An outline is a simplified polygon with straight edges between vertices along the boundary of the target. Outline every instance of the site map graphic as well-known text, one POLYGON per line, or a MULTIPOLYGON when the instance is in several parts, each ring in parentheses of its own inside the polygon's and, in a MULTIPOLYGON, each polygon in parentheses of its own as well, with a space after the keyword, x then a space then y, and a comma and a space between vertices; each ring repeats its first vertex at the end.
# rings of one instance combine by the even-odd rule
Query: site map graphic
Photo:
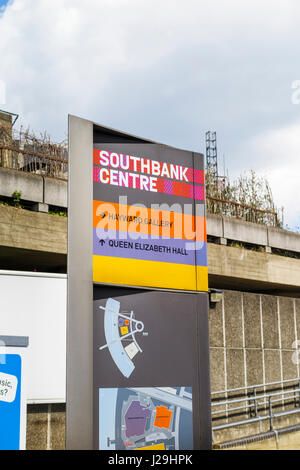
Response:
MULTIPOLYGON (((105 307, 98 307, 104 311, 104 328, 106 343, 98 349, 101 350, 108 348, 112 358, 121 373, 127 378, 131 375, 135 367, 133 360, 137 353, 142 351, 142 350, 136 340, 136 334, 142 333, 144 329, 144 324, 134 318, 134 312, 132 311, 128 313, 120 312, 120 302, 114 299, 109 298, 106 303, 105 307)), ((144 331, 143 335, 148 335, 144 331)))
POLYGON ((147 450, 188 450, 193 449, 192 387, 149 387, 147 388, 99 388, 99 450, 147 450))

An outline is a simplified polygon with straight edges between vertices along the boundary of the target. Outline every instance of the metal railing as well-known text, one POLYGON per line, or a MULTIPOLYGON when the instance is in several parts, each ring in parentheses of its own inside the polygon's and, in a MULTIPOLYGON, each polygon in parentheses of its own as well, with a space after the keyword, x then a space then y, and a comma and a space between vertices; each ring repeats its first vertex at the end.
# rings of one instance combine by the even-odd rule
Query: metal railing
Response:
POLYGON ((270 431, 274 431, 274 419, 285 416, 295 414, 300 412, 300 378, 295 378, 282 381, 254 385, 250 386, 215 392, 212 393, 212 418, 214 422, 218 419, 226 420, 226 422, 219 425, 213 425, 213 431, 217 431, 238 426, 269 420, 270 431), (238 415, 246 415, 248 417, 237 421, 233 419, 238 415), (274 408, 282 408, 282 411, 274 412, 274 408), (294 409, 284 409, 293 405, 294 409), (222 396, 219 398, 214 398, 217 394, 222 396), (273 388, 268 392, 265 390, 271 387, 273 388))
POLYGON ((54 156, 14 147, 0 144, 0 166, 4 168, 14 169, 20 171, 37 174, 58 179, 68 180, 68 160, 57 156, 54 156))
POLYGON ((278 227, 279 223, 278 218, 278 214, 274 211, 269 210, 259 209, 255 207, 233 201, 223 199, 208 195, 207 196, 207 209, 209 213, 214 214, 220 214, 245 220, 251 222, 278 227))

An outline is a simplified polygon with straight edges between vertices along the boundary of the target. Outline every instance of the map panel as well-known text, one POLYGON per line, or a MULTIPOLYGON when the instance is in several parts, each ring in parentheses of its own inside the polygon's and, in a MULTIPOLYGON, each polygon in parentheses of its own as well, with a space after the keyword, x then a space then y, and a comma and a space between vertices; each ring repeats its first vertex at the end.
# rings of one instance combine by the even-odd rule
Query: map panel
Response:
POLYGON ((157 449, 164 450, 193 450, 193 430, 192 387, 140 387, 138 388, 99 388, 99 450, 153 450, 157 449))

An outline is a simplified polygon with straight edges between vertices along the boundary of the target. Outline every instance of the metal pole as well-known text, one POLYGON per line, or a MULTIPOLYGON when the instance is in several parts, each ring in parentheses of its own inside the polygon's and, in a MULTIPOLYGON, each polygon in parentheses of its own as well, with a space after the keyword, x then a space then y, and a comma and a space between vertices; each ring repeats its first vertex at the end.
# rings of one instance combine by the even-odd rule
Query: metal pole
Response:
POLYGON ((273 421, 272 406, 272 400, 270 396, 269 399, 269 411, 270 427, 270 431, 273 431, 273 421))
POLYGON ((253 392, 254 398, 255 412, 255 416, 257 416, 258 412, 257 414, 258 410, 257 405, 256 392, 256 388, 254 387, 253 392))

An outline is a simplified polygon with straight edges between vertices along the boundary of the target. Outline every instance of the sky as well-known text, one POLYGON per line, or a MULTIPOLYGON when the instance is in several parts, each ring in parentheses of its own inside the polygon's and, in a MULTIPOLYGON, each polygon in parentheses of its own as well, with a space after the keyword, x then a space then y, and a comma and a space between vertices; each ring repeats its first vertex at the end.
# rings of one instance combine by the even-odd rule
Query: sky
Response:
POLYGON ((220 169, 223 173, 224 161, 231 179, 253 170, 267 178, 271 186, 277 207, 284 207, 284 223, 293 229, 300 226, 300 197, 298 192, 300 169, 300 81, 299 46, 300 0, 179 0, 18 0, 10 0, 4 9, 1 5, 6 1, 0 0, 0 80, 5 86, 5 104, 0 104, 0 108, 20 114, 18 124, 29 125, 37 132, 47 131, 57 142, 67 137, 67 113, 77 115, 105 125, 177 147, 205 153, 205 131, 217 131, 219 162, 220 169))

